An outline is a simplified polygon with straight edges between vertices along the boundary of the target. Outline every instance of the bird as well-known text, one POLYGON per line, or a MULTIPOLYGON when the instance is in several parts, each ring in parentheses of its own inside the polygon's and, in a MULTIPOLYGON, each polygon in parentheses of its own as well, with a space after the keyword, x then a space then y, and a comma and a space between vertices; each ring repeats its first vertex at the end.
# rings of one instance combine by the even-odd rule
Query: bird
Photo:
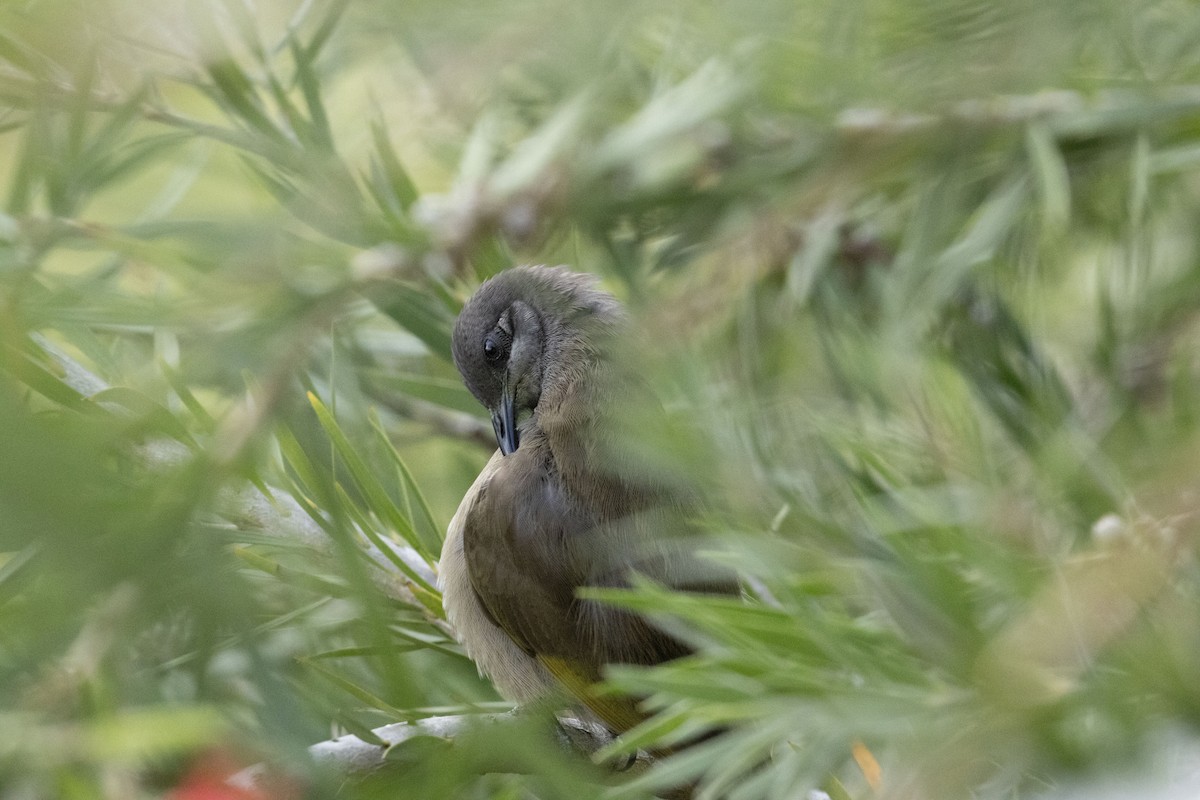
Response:
POLYGON ((629 324, 623 306, 590 275, 562 267, 526 266, 509 268, 484 282, 464 305, 452 332, 452 356, 468 390, 490 413, 498 448, 468 491, 448 527, 439 568, 445 611, 467 653, 502 696, 520 706, 564 695, 582 704, 615 736, 645 720, 636 697, 596 692, 606 664, 654 665, 692 654, 692 647, 638 613, 579 596, 583 589, 629 587, 640 576, 681 591, 728 595, 741 593, 736 576, 694 554, 688 537, 675 535, 699 506, 695 493, 633 467, 616 432, 629 400, 647 396, 646 384, 616 355, 629 324))

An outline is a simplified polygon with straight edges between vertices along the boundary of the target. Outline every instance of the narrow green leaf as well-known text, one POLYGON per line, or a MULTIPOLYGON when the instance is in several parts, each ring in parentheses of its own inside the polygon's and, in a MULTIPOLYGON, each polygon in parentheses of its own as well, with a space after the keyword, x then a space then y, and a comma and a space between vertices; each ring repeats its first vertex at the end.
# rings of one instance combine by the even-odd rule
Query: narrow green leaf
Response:
POLYGON ((277 170, 262 165, 248 158, 243 158, 243 162, 259 179, 276 200, 286 207, 291 208, 294 200, 301 194, 301 190, 292 179, 281 174, 277 170))
POLYGON ((352 594, 346 586, 312 574, 303 572, 284 565, 245 546, 234 547, 234 554, 248 565, 285 583, 302 588, 324 597, 348 597, 352 594))
POLYGON ((377 111, 370 123, 370 129, 374 150, 373 154, 382 168, 383 174, 386 178, 386 186, 398 201, 401 210, 406 212, 419 195, 417 188, 395 154, 391 144, 385 121, 381 112, 377 111))
POLYGON ((312 126, 307 118, 302 114, 275 75, 271 74, 267 76, 267 85, 275 102, 276 107, 281 111, 287 120, 290 128, 297 141, 306 146, 317 143, 312 126))
POLYGON ((413 718, 437 716, 459 716, 469 714, 494 713, 506 713, 513 710, 513 703, 505 701, 493 701, 467 704, 461 704, 437 706, 427 706, 409 709, 409 713, 413 718))
POLYGON ((1149 158, 1149 167, 1152 174, 1169 174, 1191 172, 1200 167, 1200 144, 1186 144, 1175 147, 1158 149, 1149 158))
POLYGON ((391 563, 413 582, 409 588, 422 605, 440 617, 444 616, 440 596, 434 587, 401 558, 375 530, 372 521, 367 518, 345 491, 339 483, 336 487, 336 494, 341 509, 348 515, 365 538, 391 563))
POLYGON ((489 188, 500 197, 507 197, 522 192, 543 179, 547 171, 555 160, 566 156, 568 150, 580 143, 580 132, 590 109, 591 97, 585 93, 565 103, 532 135, 523 141, 504 162, 496 167, 488 180, 489 188))
POLYGON ((325 151, 332 153, 334 149, 333 135, 321 96, 321 89, 313 65, 316 51, 302 49, 293 37, 289 36, 289 44, 296 67, 296 80, 304 97, 310 122, 309 128, 312 141, 325 151))
POLYGON ((207 432, 215 431, 216 423, 214 419, 194 395, 187 384, 181 371, 160 359, 156 362, 160 370, 179 399, 192 415, 202 429, 207 432))
POLYGON ((67 108, 67 119, 65 143, 65 158, 77 167, 85 163, 83 156, 88 124, 92 109, 92 91, 96 74, 96 54, 92 52, 81 59, 74 76, 74 84, 67 108))
POLYGON ((371 408, 368 412, 368 420, 378 435, 381 445, 390 456, 396 465, 402 479, 402 483, 416 499, 419 512, 419 531, 424 537, 431 552, 439 552, 442 544, 444 528, 435 519, 431 508, 406 463, 391 441, 375 409, 371 408))
POLYGON ((106 113, 99 127, 87 142, 86 158, 90 161, 97 160, 104 155, 113 151, 129 133, 133 126, 143 118, 145 100, 149 92, 148 85, 143 84, 115 108, 106 113))
POLYGON ((449 360, 453 317, 442 303, 417 286, 393 280, 379 282, 370 299, 386 314, 424 343, 434 355, 449 360))
POLYGON ((310 657, 299 657, 297 661, 323 678, 373 709, 384 712, 398 720, 408 719, 409 715, 404 711, 391 705, 365 688, 347 679, 339 672, 310 657))
POLYGON ((279 425, 275 432, 276 441, 285 463, 295 474, 302 488, 311 494, 323 485, 315 468, 304 449, 289 427, 285 425, 279 425))
POLYGON ((37 544, 31 544, 20 550, 12 553, 0 554, 0 605, 9 600, 15 593, 19 591, 22 584, 21 577, 25 573, 25 569, 31 562, 37 554, 40 548, 37 544))
POLYGON ((92 401, 99 404, 115 404, 127 410, 138 419, 138 428, 164 434, 193 448, 199 448, 198 444, 182 422, 164 406, 143 393, 129 387, 117 386, 105 389, 92 396, 92 401))
POLYGON ((120 148, 106 157, 80 169, 77 176, 80 182, 91 190, 100 189, 130 175, 141 168, 154 165, 165 152, 193 140, 190 134, 182 132, 173 132, 166 134, 148 137, 120 148))
POLYGON ((717 60, 710 60, 680 83, 659 93, 637 111, 629 120, 612 130, 596 147, 591 157, 595 169, 606 170, 656 151, 657 147, 727 110, 743 93, 745 88, 742 77, 717 60))
POLYGON ((1129 216, 1134 225, 1140 225, 1144 220, 1150 192, 1151 176, 1151 152, 1148 136, 1143 132, 1138 135, 1135 145, 1131 162, 1131 185, 1129 205, 1129 216))
POLYGON ((373 385, 387 392, 399 392, 430 403, 483 418, 483 411, 479 404, 466 389, 461 380, 455 380, 417 373, 377 368, 364 368, 362 374, 373 385))
POLYGON ((973 268, 991 258, 1005 237, 1010 234, 1015 223, 1024 208, 1028 195, 1028 185, 1025 179, 1017 178, 1005 182, 998 186, 975 212, 971 222, 962 236, 938 257, 935 268, 938 286, 957 286, 962 277, 973 268))
POLYGON ((1042 207, 1042 221, 1049 231, 1058 232, 1064 230, 1070 220, 1071 208, 1070 180, 1066 164, 1055 141, 1047 128, 1041 124, 1032 124, 1027 128, 1026 141, 1042 207))
POLYGON ((212 62, 207 66, 207 71, 212 80, 215 91, 214 97, 248 127, 278 141, 282 139, 276 126, 266 113, 250 79, 237 63, 227 58, 212 62))
POLYGON ((364 742, 380 747, 388 747, 389 743, 377 735, 367 726, 359 722, 350 715, 335 708, 330 713, 332 720, 348 732, 364 742))
POLYGON ((67 384, 56 374, 29 354, 18 355, 17 360, 13 365, 16 376, 32 389, 45 397, 70 409, 91 414, 105 414, 104 410, 67 384))
POLYGON ((324 714, 324 716, 363 741, 381 748, 387 747, 388 743, 376 735, 369 726, 356 719, 353 714, 342 708, 328 692, 322 691, 310 681, 292 678, 288 681, 290 694, 302 698, 310 705, 324 714))
POLYGON ((664 742, 672 734, 685 727, 692 710, 685 705, 680 705, 668 712, 657 714, 628 731, 593 755, 593 760, 601 763, 617 759, 624 754, 664 742))
POLYGON ((501 236, 493 235, 484 238, 477 245, 471 255, 471 262, 477 277, 481 279, 492 276, 513 265, 514 261, 514 256, 501 236))
MULTIPOLYGON (((457 647, 456 643, 446 640, 439 631, 432 635, 418 632, 399 627, 393 626, 391 630, 394 635, 412 642, 415 647, 431 650, 452 658, 469 660, 465 654, 457 647), (455 646, 446 646, 443 641, 455 646)), ((443 614, 438 617, 444 618, 443 614)))
POLYGON ((28 213, 31 209, 36 186, 43 181, 47 160, 42 153, 47 146, 46 129, 48 123, 46 117, 47 111, 43 105, 34 110, 26 124, 19 151, 15 155, 14 162, 16 166, 15 171, 10 181, 7 203, 7 211, 14 215, 22 215, 28 213))
POLYGON ((501 134, 499 120, 495 114, 485 112, 475 123, 468 137, 459 160, 458 172, 455 179, 456 185, 470 187, 481 184, 490 172, 497 156, 498 140, 501 134))
POLYGON ((423 251, 429 247, 428 232, 408 217, 399 199, 395 194, 390 180, 386 176, 377 159, 372 156, 367 172, 362 178, 362 184, 375 203, 388 228, 384 235, 400 245, 413 246, 423 251))
POLYGON ((222 4, 226 12, 228 19, 232 21, 242 43, 249 52, 253 54, 264 68, 269 64, 269 59, 258 32, 258 24, 253 12, 253 6, 240 0, 222 0, 222 4))
MULTIPOLYGON (((375 522, 369 518, 367 513, 352 499, 342 484, 338 481, 334 486, 336 498, 340 510, 348 516, 355 527, 370 541, 386 553, 391 551, 383 540, 375 530, 375 522)), ((392 555, 389 559, 395 563, 401 560, 392 555)))
POLYGON ((311 62, 315 60, 321 50, 325 47, 349 4, 349 0, 334 0, 328 6, 326 13, 306 46, 306 59, 311 62))
POLYGON ((852 796, 841 782, 835 776, 830 776, 823 786, 824 791, 828 794, 831 800, 855 800, 852 796))
POLYGON ((406 653, 424 649, 422 644, 414 644, 405 645, 395 645, 384 648, 372 646, 365 646, 345 647, 311 654, 305 657, 310 660, 355 658, 366 656, 387 656, 406 653))
MULTIPOLYGON (((367 499, 371 511, 382 521, 389 526, 430 563, 435 560, 416 533, 410 520, 404 517, 389 496, 377 477, 358 454, 328 409, 315 394, 309 392, 309 399, 339 458, 346 464, 358 487, 367 499)), ((427 589, 433 590, 424 580, 415 577, 415 573, 411 576, 427 589)), ((370 537, 375 534, 368 529, 363 531, 370 537)), ((384 547, 385 554, 390 553, 390 548, 384 547)), ((402 563, 393 553, 391 558, 402 563)), ((412 571, 405 565, 406 573, 412 571)))

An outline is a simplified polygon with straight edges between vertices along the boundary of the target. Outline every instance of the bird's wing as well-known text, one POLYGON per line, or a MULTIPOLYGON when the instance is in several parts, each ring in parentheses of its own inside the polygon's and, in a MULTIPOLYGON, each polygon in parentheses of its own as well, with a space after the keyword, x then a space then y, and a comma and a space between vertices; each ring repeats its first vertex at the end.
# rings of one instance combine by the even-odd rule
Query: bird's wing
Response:
POLYGON ((481 488, 465 519, 464 548, 471 583, 486 613, 529 655, 542 654, 563 657, 578 657, 579 643, 572 624, 574 593, 579 577, 564 546, 566 538, 587 525, 585 519, 555 501, 544 490, 545 483, 523 448, 505 459, 504 469, 497 470, 481 488))
POLYGON ((482 605, 471 583, 464 550, 464 530, 469 513, 479 494, 501 463, 501 455, 498 450, 467 493, 449 525, 440 560, 438 573, 445 611, 468 655, 490 679, 502 696, 517 703, 528 703, 553 694, 556 690, 556 680, 538 660, 517 646, 510 636, 496 624, 482 605))
POLYGON ((642 719, 631 699, 597 694, 590 689, 607 663, 655 664, 688 654, 689 648, 636 613, 577 597, 580 587, 628 587, 632 571, 680 588, 705 588, 690 586, 683 558, 671 556, 668 550, 645 551, 630 539, 651 536, 653 532, 630 526, 631 517, 605 523, 564 496, 561 488, 534 459, 534 447, 524 456, 521 449, 483 486, 467 516, 463 537, 469 576, 482 607, 524 652, 537 659, 568 689, 615 730, 625 730, 642 719))

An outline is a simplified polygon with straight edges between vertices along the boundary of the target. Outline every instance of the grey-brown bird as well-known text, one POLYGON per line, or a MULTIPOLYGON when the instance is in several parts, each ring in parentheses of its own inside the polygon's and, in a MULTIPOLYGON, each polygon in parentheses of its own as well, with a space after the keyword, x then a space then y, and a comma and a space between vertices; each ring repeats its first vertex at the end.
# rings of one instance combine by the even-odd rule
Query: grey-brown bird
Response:
POLYGON ((692 556, 685 541, 667 534, 677 529, 692 501, 641 472, 628 469, 612 424, 631 395, 639 393, 638 381, 612 359, 613 345, 626 323, 618 301, 597 287, 594 278, 561 268, 523 267, 510 269, 484 283, 461 311, 453 335, 453 358, 469 390, 491 413, 499 449, 471 487, 450 524, 440 566, 445 609, 469 655, 506 698, 523 705, 567 690, 617 734, 643 720, 635 699, 592 692, 605 664, 655 664, 689 654, 690 647, 638 614, 578 596, 583 587, 628 587, 635 573, 680 590, 737 594, 739 584, 727 573, 692 556))

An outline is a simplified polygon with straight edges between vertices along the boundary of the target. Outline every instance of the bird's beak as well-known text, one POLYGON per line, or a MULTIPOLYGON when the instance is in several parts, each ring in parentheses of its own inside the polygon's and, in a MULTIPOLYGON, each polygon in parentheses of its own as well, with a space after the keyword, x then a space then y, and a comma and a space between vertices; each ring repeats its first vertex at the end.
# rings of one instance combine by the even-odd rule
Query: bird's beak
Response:
POLYGON ((502 393, 499 408, 492 410, 491 415, 492 423, 499 447, 503 455, 508 455, 514 452, 520 446, 516 426, 516 416, 512 391, 506 385, 502 393))

